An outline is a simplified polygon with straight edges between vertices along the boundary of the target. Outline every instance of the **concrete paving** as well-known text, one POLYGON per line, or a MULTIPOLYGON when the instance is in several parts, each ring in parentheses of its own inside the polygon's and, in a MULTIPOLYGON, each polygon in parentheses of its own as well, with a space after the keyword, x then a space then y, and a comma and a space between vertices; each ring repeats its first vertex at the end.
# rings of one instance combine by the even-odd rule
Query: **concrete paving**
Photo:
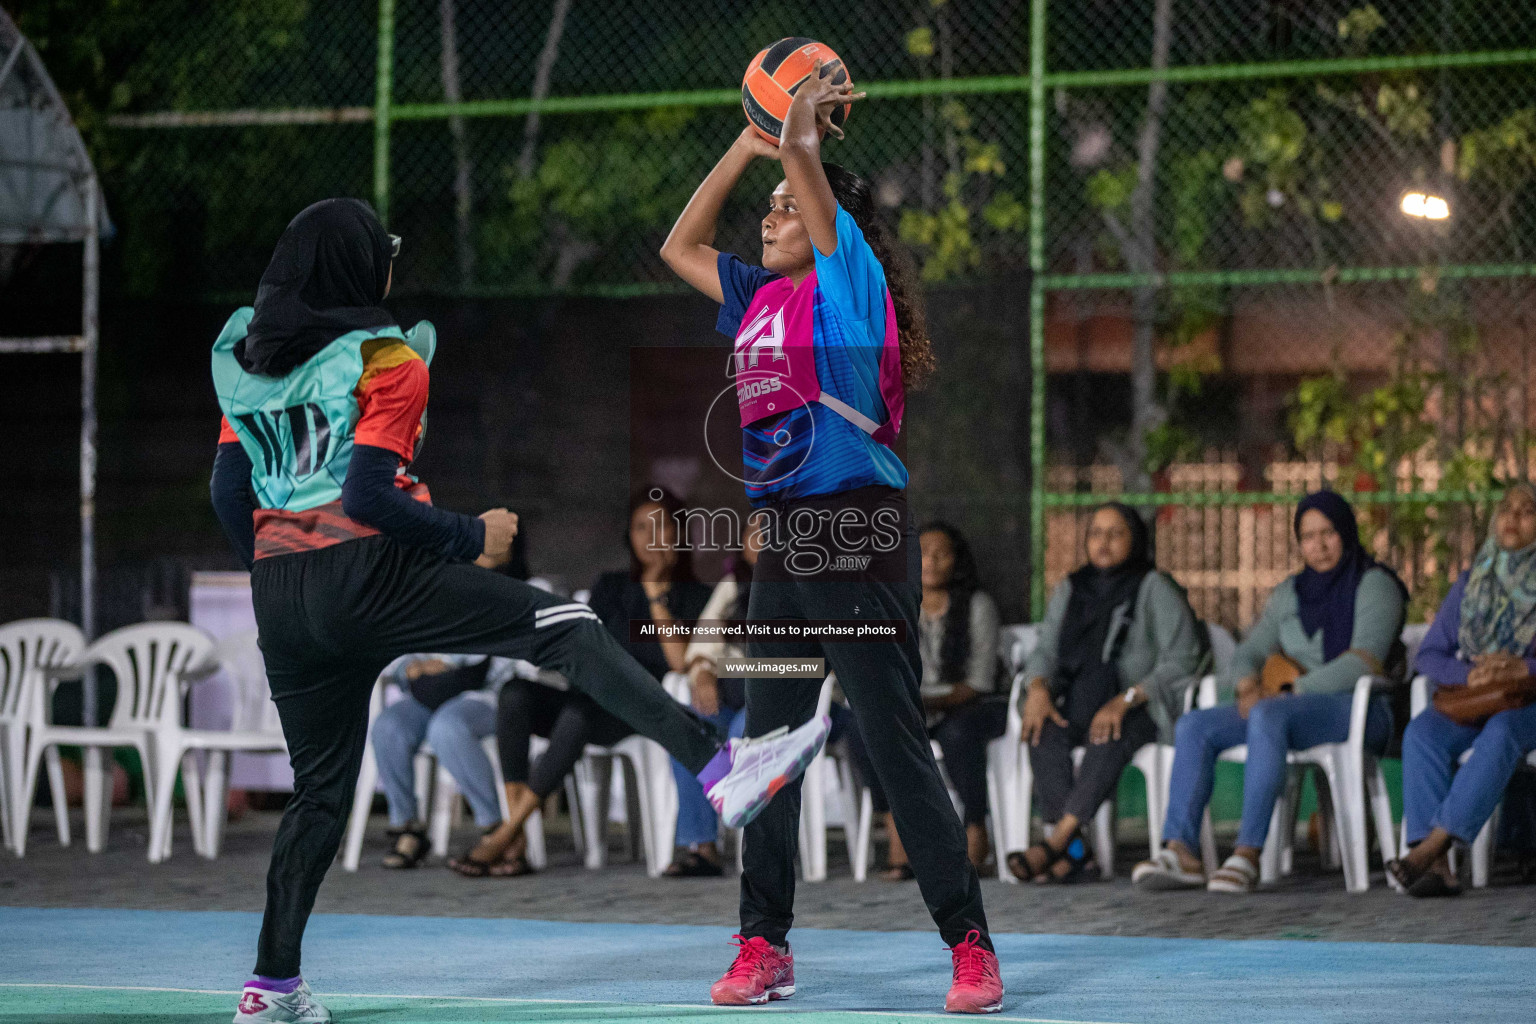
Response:
MULTIPOLYGON (((1536 886, 1519 886, 1505 864, 1489 888, 1448 900, 1415 901, 1387 890, 1377 863, 1368 893, 1348 895, 1338 872, 1327 873, 1302 849, 1294 875, 1249 897, 1193 893, 1157 894, 1135 891, 1127 881, 1130 866, 1147 852, 1132 823, 1123 829, 1117 879, 1071 886, 1011 885, 994 879, 983 881, 989 917, 995 931, 1046 934, 1239 939, 1284 939, 1536 946, 1536 886)), ((611 865, 599 873, 583 868, 560 818, 551 823, 549 869, 524 879, 461 879, 433 860, 413 871, 389 871, 377 866, 386 846, 382 816, 372 818, 362 868, 355 875, 334 867, 319 895, 317 913, 542 919, 551 921, 692 924, 735 930, 737 882, 734 878, 703 880, 648 879, 640 865, 626 860, 621 827, 610 828, 611 865)), ((220 858, 211 862, 194 855, 184 818, 178 820, 174 857, 155 866, 145 860, 146 825, 141 809, 117 809, 106 852, 87 854, 77 810, 75 845, 61 850, 53 833, 51 812, 38 808, 25 860, 0 852, 0 906, 255 911, 262 909, 267 858, 279 814, 253 811, 230 825, 220 858)), ((828 882, 799 885, 796 922, 807 927, 862 930, 927 930, 932 927, 915 883, 853 882, 839 831, 834 829, 828 882)), ((466 827, 454 836, 455 851, 473 842, 474 831, 466 827)))

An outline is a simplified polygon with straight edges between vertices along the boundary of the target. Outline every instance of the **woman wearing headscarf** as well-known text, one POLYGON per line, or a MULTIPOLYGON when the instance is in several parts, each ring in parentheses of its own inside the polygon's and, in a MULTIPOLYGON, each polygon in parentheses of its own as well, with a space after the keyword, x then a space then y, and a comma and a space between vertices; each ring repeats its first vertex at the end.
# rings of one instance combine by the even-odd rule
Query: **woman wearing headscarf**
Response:
MULTIPOLYGON (((685 762, 732 811, 752 816, 819 746, 822 734, 781 737, 724 749, 714 729, 675 701, 608 633, 592 609, 489 570, 508 562, 518 517, 502 508, 476 518, 433 507, 426 489, 409 473, 423 430, 436 331, 425 322, 404 333, 384 307, 399 246, 365 202, 332 198, 306 208, 284 229, 251 306, 233 313, 212 348, 212 376, 224 419, 210 489, 221 523, 250 571, 260 644, 294 773, 294 791, 274 841, 255 971, 241 995, 235 1020, 322 1024, 332 1017, 300 977, 301 940, 319 887, 336 854, 363 757, 371 692, 378 674, 397 656, 424 651, 517 657, 559 672, 577 689, 685 762)), ((530 800, 511 809, 518 824, 538 806, 530 800)))
MULTIPOLYGON (((1449 866, 1448 853, 1453 840, 1471 844, 1497 806, 1516 767, 1536 744, 1536 704, 1495 713, 1480 725, 1459 724, 1431 705, 1410 723, 1403 740, 1404 813, 1409 853, 1387 867, 1399 884, 1413 896, 1456 895, 1461 888, 1449 866), (1475 754, 1458 769, 1459 757, 1470 748, 1475 754)), ((1474 689, 1536 675, 1536 490, 1529 482, 1511 486, 1496 510, 1491 532, 1469 571, 1462 574, 1445 599, 1417 655, 1415 668, 1438 688, 1469 687, 1474 689)))
POLYGON ((1088 562, 1063 580, 1052 593, 1036 646, 1024 668, 1030 686, 1020 708, 1038 805, 1049 836, 1047 841, 1008 855, 1007 863, 1015 878, 1045 882, 1077 880, 1087 865, 1087 851, 1079 830, 1114 789, 1123 770, 1141 746, 1161 738, 1169 743, 1187 691, 1206 660, 1207 639, 1180 585, 1155 568, 1149 531, 1141 516, 1123 503, 1107 503, 1094 510, 1087 533, 1088 562), (1083 762, 1074 777, 1072 750, 1085 746, 1083 762))
MULTIPOLYGON (((1186 714, 1178 721, 1163 851, 1134 868, 1132 882, 1151 889, 1208 888, 1212 892, 1247 893, 1257 887, 1259 859, 1275 804, 1285 785, 1288 752, 1348 738, 1353 686, 1362 674, 1383 674, 1399 650, 1408 592, 1396 575, 1364 552, 1352 506, 1334 491, 1318 491, 1303 499, 1292 522, 1305 567, 1275 587, 1260 619, 1236 649, 1231 663, 1219 679, 1219 706, 1186 714), (1241 825, 1235 851, 1208 880, 1197 854, 1203 812, 1213 791, 1215 762, 1222 750, 1247 744, 1241 825), (1274 696, 1263 695, 1260 677, 1269 658, 1279 652, 1298 665, 1301 673, 1274 696)), ((1381 752, 1391 733, 1390 702, 1384 694, 1370 701, 1364 734, 1366 747, 1381 752)))

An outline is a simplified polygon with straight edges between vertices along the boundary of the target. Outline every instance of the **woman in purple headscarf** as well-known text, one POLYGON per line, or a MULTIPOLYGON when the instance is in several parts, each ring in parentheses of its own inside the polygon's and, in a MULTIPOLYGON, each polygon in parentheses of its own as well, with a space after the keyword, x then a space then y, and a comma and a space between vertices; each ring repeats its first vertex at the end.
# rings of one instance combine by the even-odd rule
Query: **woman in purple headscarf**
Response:
MULTIPOLYGON (((1214 892, 1250 892, 1257 886, 1259 860, 1275 804, 1285 785, 1288 752, 1348 738, 1353 686, 1361 674, 1382 673, 1401 658, 1400 638, 1408 592, 1394 573, 1363 550, 1353 508, 1335 492, 1319 490, 1299 504, 1292 524, 1306 568, 1281 582, 1271 594, 1262 617, 1243 640, 1219 680, 1219 706, 1182 715, 1176 727, 1176 750, 1161 852, 1135 868, 1132 882, 1149 889, 1206 888, 1214 892), (1234 853, 1207 879, 1197 853, 1202 817, 1214 785, 1214 763, 1222 750, 1247 744, 1241 826, 1234 853), (1303 674, 1278 695, 1263 697, 1259 679, 1267 658, 1281 652, 1302 666, 1303 674)), ((1378 695, 1370 704, 1364 737, 1367 747, 1381 752, 1392 731, 1388 698, 1378 695)))

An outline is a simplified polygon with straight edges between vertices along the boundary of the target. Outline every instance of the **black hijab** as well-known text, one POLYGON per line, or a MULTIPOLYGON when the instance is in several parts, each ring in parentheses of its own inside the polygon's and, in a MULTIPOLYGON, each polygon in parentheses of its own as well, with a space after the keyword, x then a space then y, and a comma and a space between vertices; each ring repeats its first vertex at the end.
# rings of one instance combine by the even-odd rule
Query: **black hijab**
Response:
POLYGON ((1406 589, 1396 575, 1369 555, 1360 543, 1357 520, 1351 505, 1336 492, 1324 490, 1309 495, 1298 504, 1293 521, 1293 531, 1299 542, 1301 518, 1307 510, 1316 510, 1326 517, 1342 540, 1343 552, 1337 565, 1327 572, 1317 572, 1307 567, 1294 578, 1299 617, 1304 631, 1309 638, 1322 629, 1324 660, 1330 661, 1349 649, 1352 639, 1357 589, 1361 578, 1371 569, 1380 567, 1387 571, 1406 595, 1406 589))
POLYGON ((1058 671, 1066 679, 1076 683, 1068 692, 1068 718, 1076 724, 1083 713, 1090 717, 1119 688, 1113 653, 1105 650, 1116 610, 1134 602, 1144 577, 1155 569, 1149 528, 1138 512, 1116 501, 1095 507, 1094 512, 1111 508, 1124 520, 1132 535, 1131 549, 1126 559, 1109 569, 1100 569, 1089 562, 1070 575, 1071 592, 1058 640, 1058 671))
POLYGON ((323 199, 300 212, 286 228, 261 279, 255 302, 255 312, 245 339, 234 347, 234 355, 245 371, 272 377, 283 377, 339 337, 354 330, 383 327, 396 323, 392 315, 380 306, 390 277, 391 241, 370 205, 358 199, 323 199))

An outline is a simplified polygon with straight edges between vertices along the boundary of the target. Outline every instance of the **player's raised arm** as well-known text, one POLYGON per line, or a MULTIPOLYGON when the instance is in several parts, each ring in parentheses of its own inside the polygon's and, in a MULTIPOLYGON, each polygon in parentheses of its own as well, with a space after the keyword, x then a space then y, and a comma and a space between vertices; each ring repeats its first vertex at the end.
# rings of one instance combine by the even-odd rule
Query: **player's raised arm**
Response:
POLYGON ((717 264, 718 250, 713 247, 719 216, 726 200, 754 157, 778 159, 778 150, 747 127, 737 138, 698 188, 679 217, 660 251, 662 258, 682 279, 718 303, 724 301, 717 264))
POLYGON ((831 113, 835 108, 863 98, 866 93, 853 91, 852 84, 846 77, 839 83, 821 75, 822 62, 818 59, 811 76, 796 93, 784 120, 779 153, 790 193, 795 197, 801 217, 816 248, 824 256, 832 255, 837 245, 836 215, 837 203, 822 166, 820 146, 822 137, 829 132, 841 139, 844 132, 831 121, 831 113))

